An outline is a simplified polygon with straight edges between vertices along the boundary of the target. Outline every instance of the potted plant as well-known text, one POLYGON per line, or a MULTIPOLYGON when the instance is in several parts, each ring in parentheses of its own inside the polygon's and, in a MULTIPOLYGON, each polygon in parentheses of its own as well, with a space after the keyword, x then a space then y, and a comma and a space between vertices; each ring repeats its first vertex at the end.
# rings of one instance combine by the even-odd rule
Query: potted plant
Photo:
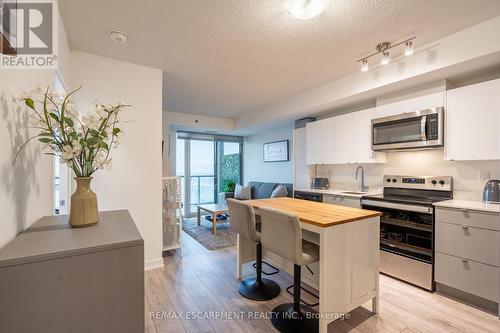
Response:
POLYGON ((15 157, 14 163, 24 147, 32 140, 36 139, 43 145, 42 149, 50 151, 45 154, 59 156, 62 162, 68 165, 74 172, 77 186, 76 190, 71 197, 71 204, 69 218, 69 224, 73 227, 84 227, 95 225, 99 220, 97 197, 90 187, 93 174, 99 170, 111 166, 111 149, 117 147, 122 133, 119 123, 119 113, 128 106, 124 104, 106 105, 96 102, 88 113, 81 114, 76 110, 72 102, 72 95, 76 93, 78 89, 64 96, 37 89, 29 95, 16 98, 31 110, 28 126, 38 133, 30 138, 20 147, 15 157))
POLYGON ((236 184, 237 183, 233 180, 226 180, 228 179, 222 181, 223 184, 222 189, 223 187, 223 192, 227 193, 230 192, 234 192, 236 184))

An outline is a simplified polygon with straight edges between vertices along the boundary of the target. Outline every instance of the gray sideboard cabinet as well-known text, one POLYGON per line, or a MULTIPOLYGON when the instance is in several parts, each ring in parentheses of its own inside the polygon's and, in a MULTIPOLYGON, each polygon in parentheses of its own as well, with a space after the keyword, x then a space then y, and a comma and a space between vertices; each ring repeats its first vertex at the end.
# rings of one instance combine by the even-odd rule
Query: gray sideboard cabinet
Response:
POLYGON ((96 226, 73 230, 68 224, 68 216, 49 216, 39 220, 0 250, 0 332, 33 333, 140 333, 144 331, 144 244, 140 234, 127 210, 100 212, 100 222, 96 226))

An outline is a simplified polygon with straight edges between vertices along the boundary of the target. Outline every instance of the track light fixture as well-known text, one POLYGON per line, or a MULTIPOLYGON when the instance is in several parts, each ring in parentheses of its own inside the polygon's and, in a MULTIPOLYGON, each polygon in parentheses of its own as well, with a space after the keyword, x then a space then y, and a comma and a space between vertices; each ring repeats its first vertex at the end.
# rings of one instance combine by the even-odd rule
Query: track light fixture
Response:
POLYGON ((368 61, 367 59, 363 59, 362 61, 362 65, 361 70, 364 71, 368 71, 369 67, 368 65, 368 61))
POLYGON ((405 45, 404 50, 404 55, 409 56, 413 54, 413 40, 417 37, 412 37, 410 38, 392 45, 388 42, 382 42, 376 46, 376 52, 373 53, 356 61, 362 63, 361 68, 362 72, 368 71, 369 66, 368 63, 368 59, 379 54, 382 54, 382 58, 380 62, 383 65, 387 65, 390 61, 390 57, 389 50, 395 47, 403 44, 405 45))
POLYGON ((404 55, 407 56, 409 56, 413 54, 413 45, 411 40, 409 41, 407 41, 405 45, 404 55))

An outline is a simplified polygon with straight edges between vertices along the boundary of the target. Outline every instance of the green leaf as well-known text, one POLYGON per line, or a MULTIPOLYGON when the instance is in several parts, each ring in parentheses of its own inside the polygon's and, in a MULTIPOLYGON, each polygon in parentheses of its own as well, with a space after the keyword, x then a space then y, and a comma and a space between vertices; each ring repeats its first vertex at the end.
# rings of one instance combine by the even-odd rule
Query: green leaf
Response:
POLYGON ((49 116, 58 122, 59 122, 59 117, 57 116, 58 115, 52 112, 51 113, 50 111, 49 116))
POLYGON ((53 141, 53 139, 49 138, 39 138, 39 141, 43 143, 52 143, 53 141))
POLYGON ((116 135, 121 132, 121 129, 119 128, 113 128, 113 132, 112 130, 113 135, 116 135))
POLYGON ((35 110, 34 103, 33 99, 30 98, 26 98, 25 100, 25 104, 32 109, 35 110))
POLYGON ((74 126, 74 123, 72 119, 68 117, 64 117, 64 121, 70 126, 74 126))
POLYGON ((101 148, 108 150, 109 150, 108 144, 104 141, 103 140, 99 140, 98 147, 101 148))
POLYGON ((99 131, 98 131, 94 129, 90 129, 90 134, 94 137, 98 137, 99 135, 99 131))
POLYGON ((52 133, 48 132, 43 132, 38 135, 40 136, 44 136, 53 137, 52 133))
POLYGON ((91 146, 96 145, 98 143, 98 139, 95 137, 91 137, 86 140, 88 145, 91 146))

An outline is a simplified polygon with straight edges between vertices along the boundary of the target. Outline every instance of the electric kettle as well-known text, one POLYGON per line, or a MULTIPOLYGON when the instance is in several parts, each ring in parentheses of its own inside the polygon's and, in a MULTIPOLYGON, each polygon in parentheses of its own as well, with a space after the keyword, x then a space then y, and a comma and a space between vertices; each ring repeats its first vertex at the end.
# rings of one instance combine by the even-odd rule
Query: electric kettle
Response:
POLYGON ((486 184, 484 189, 483 196, 483 202, 488 203, 500 203, 500 180, 489 180, 486 184))

